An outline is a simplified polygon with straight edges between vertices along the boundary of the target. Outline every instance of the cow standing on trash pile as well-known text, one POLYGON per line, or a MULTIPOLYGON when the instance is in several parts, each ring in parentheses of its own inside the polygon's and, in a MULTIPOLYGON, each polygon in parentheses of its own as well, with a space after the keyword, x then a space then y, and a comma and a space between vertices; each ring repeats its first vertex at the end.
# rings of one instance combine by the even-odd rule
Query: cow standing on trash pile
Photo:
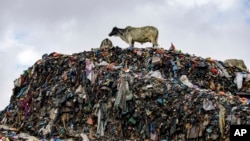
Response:
POLYGON ((127 43, 128 43, 130 47, 134 47, 134 43, 135 41, 140 43, 142 44, 147 42, 151 42, 153 45, 153 47, 158 46, 157 39, 158 41, 158 30, 157 28, 152 26, 136 27, 127 26, 127 27, 123 29, 121 28, 114 27, 109 35, 110 36, 117 36, 119 37, 127 43))

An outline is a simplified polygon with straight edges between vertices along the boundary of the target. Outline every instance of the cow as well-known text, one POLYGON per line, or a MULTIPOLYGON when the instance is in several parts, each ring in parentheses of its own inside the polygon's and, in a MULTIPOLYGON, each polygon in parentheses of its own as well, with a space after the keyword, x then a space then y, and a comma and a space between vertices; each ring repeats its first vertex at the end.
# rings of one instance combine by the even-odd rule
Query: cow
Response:
POLYGON ((224 66, 229 67, 234 67, 244 70, 248 69, 247 68, 243 60, 239 59, 226 59, 224 62, 224 66))
POLYGON ((114 27, 109 35, 110 36, 117 36, 119 37, 127 43, 128 43, 130 47, 134 47, 134 42, 138 42, 142 44, 147 42, 151 42, 153 44, 153 48, 154 47, 158 46, 157 39, 158 41, 158 30, 157 28, 152 26, 136 27, 127 26, 127 27, 123 29, 121 28, 114 27))
POLYGON ((112 42, 107 38, 105 39, 101 42, 100 48, 103 49, 112 48, 113 46, 112 42))

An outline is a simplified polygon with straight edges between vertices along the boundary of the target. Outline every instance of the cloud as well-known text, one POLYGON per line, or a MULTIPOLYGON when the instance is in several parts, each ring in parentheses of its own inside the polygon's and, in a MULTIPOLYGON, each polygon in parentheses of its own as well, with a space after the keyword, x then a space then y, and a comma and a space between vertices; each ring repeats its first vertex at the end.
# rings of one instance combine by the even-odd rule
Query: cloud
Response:
POLYGON ((2 109, 9 104, 10 98, 10 97, 12 94, 12 90, 14 87, 13 81, 17 78, 19 77, 19 76, 22 72, 20 69, 15 67, 17 59, 11 53, 7 51, 3 52, 1 50, 0 54, 1 64, 0 70, 1 68, 0 79, 0 89, 1 93, 0 94, 1 98, 0 107, 2 109))
MULTIPOLYGON (((131 0, 123 1, 111 0, 107 1, 87 0, 84 1, 80 0, 71 1, 63 0, 55 0, 51 1, 47 0, 40 1, 26 0, 21 0, 13 2, 8 0, 2 0, 0 7, 0 59, 4 62, 9 62, 1 66, 0 84, 1 98, 4 97, 3 101, 9 101, 12 91, 14 79, 18 78, 21 73, 30 66, 45 53, 58 52, 66 54, 70 54, 98 47, 104 38, 110 38, 114 44, 123 47, 128 47, 128 45, 120 39, 116 37, 109 37, 108 34, 114 26, 118 27, 151 25, 156 26, 159 30, 159 44, 167 50, 172 41, 178 49, 186 53, 194 54, 204 57, 211 57, 215 59, 223 60, 229 58, 236 58, 245 60, 248 67, 250 67, 249 54, 250 21, 249 0, 165 0, 156 2, 149 0, 131 0)), ((135 45, 139 47, 152 46, 148 43, 143 45, 136 43, 135 45)), ((0 109, 3 109, 8 103, 0 103, 0 109)))
POLYGON ((18 64, 21 66, 28 66, 32 64, 34 64, 34 62, 36 62, 39 58, 40 60, 40 55, 38 53, 31 49, 26 49, 28 50, 21 51, 17 56, 18 64))

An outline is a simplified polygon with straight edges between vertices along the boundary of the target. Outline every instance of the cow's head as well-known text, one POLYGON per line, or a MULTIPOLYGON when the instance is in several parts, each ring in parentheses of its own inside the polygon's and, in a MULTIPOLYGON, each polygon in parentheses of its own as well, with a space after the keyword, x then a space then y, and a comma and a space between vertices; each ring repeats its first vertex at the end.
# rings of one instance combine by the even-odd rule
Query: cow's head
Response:
POLYGON ((120 29, 116 27, 115 26, 109 34, 109 36, 114 36, 121 35, 121 31, 122 33, 121 29, 120 29))

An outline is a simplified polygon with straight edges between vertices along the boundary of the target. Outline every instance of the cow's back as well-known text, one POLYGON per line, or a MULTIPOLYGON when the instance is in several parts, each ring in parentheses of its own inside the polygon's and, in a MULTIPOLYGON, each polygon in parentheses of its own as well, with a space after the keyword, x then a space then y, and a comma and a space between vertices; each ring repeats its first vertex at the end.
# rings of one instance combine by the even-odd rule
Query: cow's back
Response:
POLYGON ((149 42, 151 41, 150 38, 155 38, 155 41, 158 36, 158 29, 152 26, 136 27, 127 26, 125 29, 126 29, 127 36, 132 36, 133 40, 143 43, 145 42, 149 42))

